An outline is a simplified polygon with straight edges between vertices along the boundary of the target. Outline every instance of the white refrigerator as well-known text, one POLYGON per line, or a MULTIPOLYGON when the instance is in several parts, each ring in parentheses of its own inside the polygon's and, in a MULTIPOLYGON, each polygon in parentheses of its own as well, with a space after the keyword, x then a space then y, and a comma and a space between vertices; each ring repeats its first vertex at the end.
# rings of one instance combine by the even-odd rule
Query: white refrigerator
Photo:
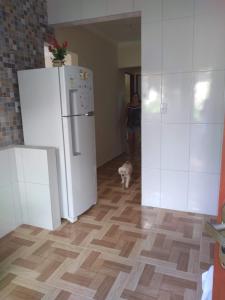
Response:
POLYGON ((60 180, 59 184, 61 217, 67 219, 71 222, 75 222, 79 216, 96 203, 97 197, 96 162, 95 125, 93 87, 93 73, 88 69, 77 66, 66 66, 58 68, 47 68, 19 71, 18 76, 24 139, 25 145, 40 146, 52 146, 57 148, 58 160, 58 175, 60 180))

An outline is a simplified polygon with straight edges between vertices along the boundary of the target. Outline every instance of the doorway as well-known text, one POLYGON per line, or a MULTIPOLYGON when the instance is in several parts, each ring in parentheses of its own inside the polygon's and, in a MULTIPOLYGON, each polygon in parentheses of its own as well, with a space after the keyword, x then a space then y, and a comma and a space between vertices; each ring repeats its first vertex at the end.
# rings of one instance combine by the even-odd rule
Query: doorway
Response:
POLYGON ((128 103, 129 103, 131 95, 135 93, 136 93, 139 95, 141 95, 141 68, 129 68, 124 70, 125 91, 125 102, 128 103))
MULTIPOLYGON (((138 106, 140 106, 140 112, 141 110, 141 70, 140 66, 135 68, 130 68, 122 69, 121 71, 124 75, 125 95, 125 106, 129 108, 133 96, 136 95, 138 98, 138 106)), ((139 127, 139 131, 137 133, 136 150, 138 158, 140 158, 141 154, 141 131, 139 127)), ((132 159, 131 155, 129 154, 132 152, 130 148, 133 147, 129 145, 129 141, 128 136, 126 138, 126 149, 125 151, 128 155, 128 159, 132 159)), ((128 135, 127 129, 126 126, 125 129, 127 135, 128 135)), ((141 114, 139 115, 140 119, 141 119, 141 114)))
POLYGON ((139 148, 138 153, 139 157, 135 159, 131 158, 128 143, 128 133, 126 121, 127 115, 127 106, 134 93, 141 95, 141 18, 138 16, 125 18, 123 15, 123 18, 113 19, 94 22, 90 22, 85 25, 79 25, 55 29, 56 37, 60 42, 67 40, 69 45, 69 50, 77 54, 79 58, 79 65, 92 69, 94 76, 94 90, 96 125, 96 145, 98 177, 100 183, 103 177, 106 182, 111 182, 111 187, 117 187, 121 190, 120 177, 118 173, 118 168, 127 160, 132 160, 134 170, 133 183, 139 178, 139 194, 140 192, 140 133, 140 127, 139 130, 138 142, 139 148), (128 77, 130 89, 129 95, 127 94, 126 79, 128 84, 128 77), (113 181, 110 181, 113 175, 113 181), (101 174, 105 174, 102 178, 101 174))

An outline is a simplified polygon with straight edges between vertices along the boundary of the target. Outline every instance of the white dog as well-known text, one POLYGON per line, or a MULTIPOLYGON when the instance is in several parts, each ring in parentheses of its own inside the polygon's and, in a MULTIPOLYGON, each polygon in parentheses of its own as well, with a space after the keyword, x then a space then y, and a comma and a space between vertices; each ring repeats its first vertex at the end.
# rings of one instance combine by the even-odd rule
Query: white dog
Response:
POLYGON ((122 187, 128 188, 130 183, 133 169, 132 164, 128 161, 126 161, 118 170, 118 172, 121 176, 121 181, 122 179, 121 184, 124 186, 122 187))

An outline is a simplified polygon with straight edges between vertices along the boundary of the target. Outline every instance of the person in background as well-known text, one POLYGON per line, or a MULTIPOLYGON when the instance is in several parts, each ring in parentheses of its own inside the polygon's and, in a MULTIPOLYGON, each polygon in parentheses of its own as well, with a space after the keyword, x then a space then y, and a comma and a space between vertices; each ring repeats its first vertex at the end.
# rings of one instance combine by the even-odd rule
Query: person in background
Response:
POLYGON ((141 123, 141 104, 139 96, 136 92, 135 94, 132 95, 130 102, 127 107, 126 119, 127 131, 127 135, 129 151, 130 158, 134 158, 137 153, 139 146, 140 135, 141 123))

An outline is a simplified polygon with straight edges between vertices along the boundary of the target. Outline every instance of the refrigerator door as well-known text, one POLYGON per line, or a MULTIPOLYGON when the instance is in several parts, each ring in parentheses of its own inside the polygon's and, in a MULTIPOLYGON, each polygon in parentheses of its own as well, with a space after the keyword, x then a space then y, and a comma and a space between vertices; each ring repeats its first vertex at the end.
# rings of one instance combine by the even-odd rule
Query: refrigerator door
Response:
POLYGON ((94 111, 93 86, 92 81, 93 83, 93 75, 91 70, 84 68, 76 66, 66 66, 59 69, 60 74, 61 96, 62 116, 73 116, 87 114, 94 111))
POLYGON ((63 117, 63 126, 65 145, 66 168, 67 176, 68 199, 69 213, 69 218, 72 222, 76 220, 78 216, 83 213, 96 203, 97 197, 97 187, 96 164, 95 130, 95 120, 94 116, 83 116, 63 117))

